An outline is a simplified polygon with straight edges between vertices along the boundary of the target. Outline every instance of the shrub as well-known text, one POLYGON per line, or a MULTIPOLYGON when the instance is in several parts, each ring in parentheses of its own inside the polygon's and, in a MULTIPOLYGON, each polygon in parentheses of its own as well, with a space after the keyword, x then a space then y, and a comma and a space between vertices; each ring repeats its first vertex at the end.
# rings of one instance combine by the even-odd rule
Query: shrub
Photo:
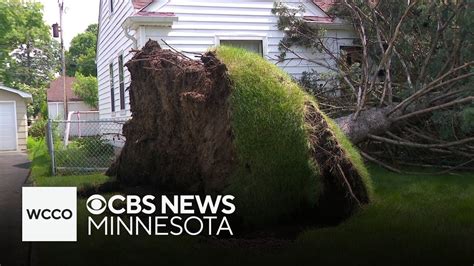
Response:
POLYGON ((73 84, 72 90, 73 90, 75 94, 82 98, 86 104, 93 108, 98 108, 98 87, 97 78, 92 76, 85 76, 79 73, 76 73, 76 80, 73 84))
MULTIPOLYGON (((71 141, 67 147, 61 147, 56 150, 56 162, 59 167, 82 167, 86 168, 93 167, 101 167, 99 168, 107 167, 111 164, 114 158, 114 149, 112 145, 98 136, 94 136, 90 137, 83 137, 71 141)), ((63 172, 68 172, 64 170, 63 172)))
POLYGON ((47 119, 38 119, 32 124, 28 131, 29 136, 36 138, 45 138, 46 134, 47 119))
POLYGON ((93 137, 88 137, 78 138, 75 142, 78 148, 82 150, 86 153, 87 156, 112 155, 114 152, 113 146, 105 140, 103 139, 99 136, 91 136, 93 137))

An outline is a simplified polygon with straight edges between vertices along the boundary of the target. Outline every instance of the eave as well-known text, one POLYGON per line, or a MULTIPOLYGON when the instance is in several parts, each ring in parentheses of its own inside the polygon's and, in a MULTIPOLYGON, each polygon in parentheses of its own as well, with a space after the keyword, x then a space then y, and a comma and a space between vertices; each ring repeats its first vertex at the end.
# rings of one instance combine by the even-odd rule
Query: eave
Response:
POLYGON ((25 99, 28 102, 32 102, 32 95, 29 93, 25 92, 15 89, 11 88, 1 85, 0 86, 0 90, 4 90, 5 91, 16 94, 21 97, 25 99))
POLYGON ((141 26, 145 26, 166 27, 171 27, 173 23, 173 22, 178 21, 178 17, 174 16, 167 15, 165 16, 149 16, 135 15, 127 18, 122 25, 123 28, 131 29, 132 30, 136 30, 141 26))

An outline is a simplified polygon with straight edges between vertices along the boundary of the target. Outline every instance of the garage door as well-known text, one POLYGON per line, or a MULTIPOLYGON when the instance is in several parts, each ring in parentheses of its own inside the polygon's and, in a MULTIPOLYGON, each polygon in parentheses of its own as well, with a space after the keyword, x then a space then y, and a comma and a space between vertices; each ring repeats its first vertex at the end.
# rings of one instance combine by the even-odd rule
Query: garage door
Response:
POLYGON ((15 110, 15 106, 13 102, 0 102, 0 150, 16 150, 17 143, 16 138, 16 131, 15 110))

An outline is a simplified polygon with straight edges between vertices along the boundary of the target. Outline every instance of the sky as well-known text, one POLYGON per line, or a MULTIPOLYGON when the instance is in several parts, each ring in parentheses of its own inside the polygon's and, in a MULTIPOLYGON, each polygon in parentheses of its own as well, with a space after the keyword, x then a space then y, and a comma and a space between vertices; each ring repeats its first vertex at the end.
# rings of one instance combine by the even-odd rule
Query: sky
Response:
MULTIPOLYGON (((99 4, 99 0, 64 0, 65 13, 63 17, 64 39, 66 49, 69 48, 69 45, 73 37, 79 33, 84 32, 88 25, 98 22, 99 4)), ((55 23, 59 23, 59 13, 58 0, 37 0, 37 2, 41 2, 44 6, 44 19, 49 26, 55 23)))

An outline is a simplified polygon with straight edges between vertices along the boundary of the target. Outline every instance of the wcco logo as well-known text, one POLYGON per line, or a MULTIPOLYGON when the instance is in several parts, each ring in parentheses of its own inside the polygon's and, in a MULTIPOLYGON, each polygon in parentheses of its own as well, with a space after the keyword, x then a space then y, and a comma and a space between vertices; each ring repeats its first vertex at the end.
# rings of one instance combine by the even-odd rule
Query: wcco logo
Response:
POLYGON ((51 219, 59 220, 60 219, 71 219, 73 215, 71 210, 69 209, 62 210, 58 209, 51 210, 49 209, 27 209, 26 211, 29 219, 39 219, 41 218, 46 220, 51 219))
POLYGON ((22 237, 23 241, 77 241, 77 213, 76 208, 77 204, 76 187, 24 187, 22 190, 22 237))

